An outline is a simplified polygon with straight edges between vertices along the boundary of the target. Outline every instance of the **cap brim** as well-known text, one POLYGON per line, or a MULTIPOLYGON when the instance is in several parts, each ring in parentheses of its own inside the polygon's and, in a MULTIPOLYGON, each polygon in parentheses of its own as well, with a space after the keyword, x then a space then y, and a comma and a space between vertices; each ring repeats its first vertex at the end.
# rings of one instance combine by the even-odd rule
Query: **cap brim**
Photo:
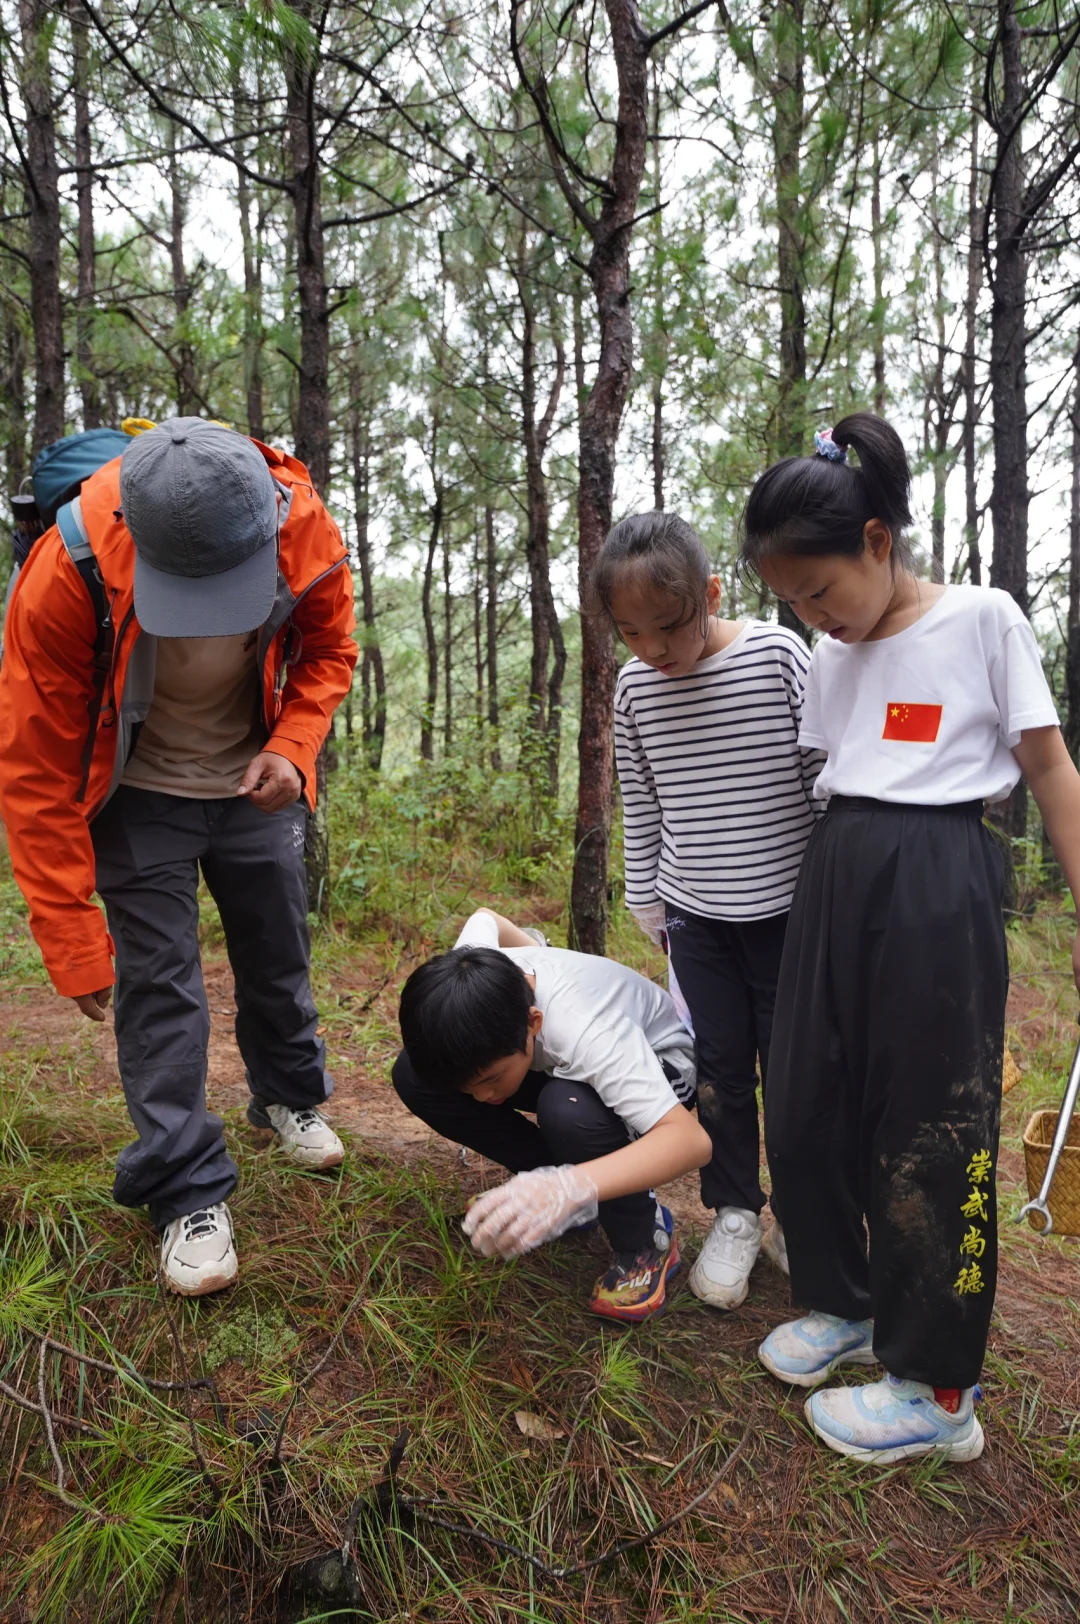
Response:
POLYGON ((278 571, 276 546, 269 542, 236 567, 213 575, 194 578, 167 573, 152 567, 136 552, 134 579, 134 600, 136 616, 143 631, 162 637, 197 637, 237 635, 257 629, 268 619, 275 598, 278 571))

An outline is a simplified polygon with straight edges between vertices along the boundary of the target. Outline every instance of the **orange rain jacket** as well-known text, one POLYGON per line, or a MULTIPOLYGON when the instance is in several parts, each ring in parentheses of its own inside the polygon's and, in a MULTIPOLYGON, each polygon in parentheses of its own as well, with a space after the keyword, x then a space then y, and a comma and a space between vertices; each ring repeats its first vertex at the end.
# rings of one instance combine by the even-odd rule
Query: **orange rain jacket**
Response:
MULTIPOLYGON (((89 824, 116 789, 153 695, 157 639, 140 632, 133 601, 134 547, 120 508, 118 458, 85 481, 79 501, 82 527, 94 551, 112 613, 115 646, 95 730, 90 731, 95 623, 90 598, 54 526, 36 542, 10 599, 0 677, 0 803, 15 877, 29 906, 31 927, 57 992, 73 998, 113 984, 112 946, 103 915, 93 900, 96 869, 89 824)), ((337 705, 348 690, 357 655, 351 578, 341 537, 301 462, 257 443, 282 494, 278 586, 272 614, 259 633, 258 652, 268 749, 290 760, 303 776, 307 805, 314 807, 315 762, 337 705)))

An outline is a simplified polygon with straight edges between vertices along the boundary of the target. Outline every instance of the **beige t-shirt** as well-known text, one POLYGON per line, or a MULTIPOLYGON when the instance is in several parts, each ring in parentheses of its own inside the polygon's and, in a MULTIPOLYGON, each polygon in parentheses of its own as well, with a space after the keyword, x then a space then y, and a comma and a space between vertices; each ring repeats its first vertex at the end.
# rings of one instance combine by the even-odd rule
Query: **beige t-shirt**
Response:
POLYGON ((157 639, 155 684, 152 703, 120 782, 125 785, 185 797, 210 799, 234 794, 250 761, 263 747, 266 735, 261 712, 256 656, 258 632, 230 636, 157 639))

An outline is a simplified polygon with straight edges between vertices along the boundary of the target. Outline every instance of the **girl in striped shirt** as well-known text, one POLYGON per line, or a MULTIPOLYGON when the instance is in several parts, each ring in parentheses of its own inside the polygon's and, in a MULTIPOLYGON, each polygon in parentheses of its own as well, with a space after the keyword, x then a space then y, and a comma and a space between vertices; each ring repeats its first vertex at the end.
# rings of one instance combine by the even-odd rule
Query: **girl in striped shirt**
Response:
POLYGON ((779 1223, 763 1233, 756 1069, 765 1083, 774 1002, 786 921, 799 864, 815 818, 810 798, 821 755, 799 750, 798 733, 809 652, 799 636, 772 624, 721 619, 721 584, 694 529, 672 513, 653 512, 624 519, 607 537, 592 575, 592 591, 633 656, 620 674, 615 701, 616 753, 623 798, 627 903, 641 928, 666 950, 692 1020, 698 1053, 698 1113, 713 1142, 713 1155, 701 1174, 702 1202, 718 1215, 690 1276, 691 1290, 712 1307, 735 1309, 747 1296, 750 1272, 762 1246, 786 1273, 786 1251, 779 1223))

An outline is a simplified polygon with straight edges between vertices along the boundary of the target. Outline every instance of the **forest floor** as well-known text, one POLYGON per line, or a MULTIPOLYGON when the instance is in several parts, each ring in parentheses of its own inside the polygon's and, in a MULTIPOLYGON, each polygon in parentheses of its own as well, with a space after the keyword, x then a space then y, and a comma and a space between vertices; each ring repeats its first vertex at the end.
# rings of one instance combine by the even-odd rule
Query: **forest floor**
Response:
MULTIPOLYGON (((468 1195, 501 1176, 474 1154, 464 1159, 404 1113, 389 1085, 396 993, 411 958, 327 931, 316 946, 316 984, 337 1088, 329 1111, 350 1152, 340 1176, 308 1176, 291 1169, 245 1121, 243 1071, 231 1037, 232 979, 213 928, 204 953, 213 1031, 208 1092, 242 1172, 234 1202, 241 1277, 233 1291, 195 1303, 165 1302, 155 1283, 157 1247, 143 1216, 111 1204, 111 1160, 128 1135, 109 1026, 92 1027, 40 982, 16 907, 2 921, 10 951, 0 1004, 0 1213, 8 1240, 0 1283, 0 1453, 8 1476, 0 1516, 0 1619, 83 1621, 537 1620, 549 1624, 883 1620, 1058 1621, 1080 1618, 1080 1240, 1040 1239, 1011 1223, 1025 1188, 1019 1135, 1032 1108, 1059 1099, 1076 1031, 1066 953, 1072 918, 1051 905, 1010 932, 1014 975, 1008 1035, 1024 1077, 1006 1099, 999 1179, 1003 1264, 981 1404, 987 1452, 972 1466, 857 1467, 814 1444, 798 1395, 776 1385, 754 1360, 757 1342, 788 1310, 787 1282, 763 1259, 744 1309, 726 1316, 704 1309, 681 1283, 665 1316, 627 1331, 590 1319, 582 1305, 605 1256, 600 1237, 560 1243, 513 1265, 490 1264, 469 1252, 457 1225, 468 1195), (588 1560, 682 1512, 713 1483, 710 1493, 665 1533, 578 1576, 560 1580, 544 1569, 588 1560), (381 1482, 394 1440, 408 1428, 395 1511, 381 1482), (181 1384, 178 1391, 147 1390, 133 1372, 181 1384), (481 1529, 515 1551, 467 1537, 481 1529), (101 1361, 78 1361, 43 1337, 101 1361), (42 1399, 56 1440, 47 1448, 42 1399)), ((666 1191, 690 1256, 710 1221, 689 1178, 666 1191)))

